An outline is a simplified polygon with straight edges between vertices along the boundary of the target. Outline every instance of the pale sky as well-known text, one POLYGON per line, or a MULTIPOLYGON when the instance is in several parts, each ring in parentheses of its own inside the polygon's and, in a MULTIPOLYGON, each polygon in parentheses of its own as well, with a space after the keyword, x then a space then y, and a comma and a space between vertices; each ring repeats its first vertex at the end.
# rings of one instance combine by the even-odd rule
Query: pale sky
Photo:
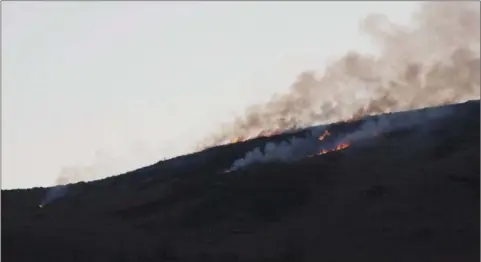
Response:
POLYGON ((24 2, 2 2, 2 189, 51 186, 63 167, 82 167, 103 177, 138 168, 168 157, 182 154, 234 114, 240 114, 248 105, 268 99, 272 94, 286 90, 301 71, 322 68, 328 59, 338 56, 351 49, 371 51, 369 39, 361 36, 358 30, 358 22, 369 13, 385 13, 392 21, 406 22, 418 3, 413 2, 134 2, 24 2))

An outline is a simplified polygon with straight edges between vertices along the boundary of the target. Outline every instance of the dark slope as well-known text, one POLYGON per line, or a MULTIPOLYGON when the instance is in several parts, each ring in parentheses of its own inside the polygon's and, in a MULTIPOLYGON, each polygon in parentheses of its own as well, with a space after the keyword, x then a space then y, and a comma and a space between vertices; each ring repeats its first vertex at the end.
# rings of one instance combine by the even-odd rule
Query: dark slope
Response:
MULTIPOLYGON (((219 173, 248 151, 269 141, 286 140, 294 135, 301 136, 310 131, 257 139, 237 144, 219 147, 162 162, 123 175, 89 183, 70 185, 66 196, 42 208, 37 208, 48 189, 41 188, 2 191, 2 261, 274 261, 479 261, 479 248, 480 110, 479 100, 466 103, 389 115, 389 119, 403 121, 423 112, 453 112, 440 121, 424 121, 419 125, 391 132, 364 142, 355 143, 345 150, 305 159, 296 163, 274 163, 253 166, 227 174, 219 173)), ((330 125, 331 134, 348 133, 358 129, 362 123, 377 118, 370 117, 358 122, 330 125)))

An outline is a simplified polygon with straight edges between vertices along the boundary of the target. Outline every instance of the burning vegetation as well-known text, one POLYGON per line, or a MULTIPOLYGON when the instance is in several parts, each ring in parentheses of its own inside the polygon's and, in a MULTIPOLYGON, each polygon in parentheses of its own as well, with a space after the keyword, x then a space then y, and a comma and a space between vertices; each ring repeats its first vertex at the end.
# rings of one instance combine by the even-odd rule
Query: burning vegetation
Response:
MULTIPOLYGON (((342 150, 348 148, 351 144, 347 142, 339 142, 332 148, 326 149, 322 149, 316 154, 321 155, 326 154, 330 152, 342 150)), ((282 133, 278 131, 262 131, 259 135, 254 138, 265 137, 270 137, 282 133)), ((327 129, 318 137, 318 141, 322 141, 326 139, 326 137, 332 134, 327 129)), ((234 144, 236 143, 243 142, 249 139, 250 138, 246 139, 241 137, 237 137, 235 138, 230 140, 230 144, 234 144)), ((372 134, 375 135, 375 133, 372 134)))
MULTIPOLYGON (((290 162, 299 160, 308 157, 312 157, 316 155, 323 155, 328 153, 345 149, 350 146, 350 142, 346 142, 348 139, 342 139, 336 142, 337 138, 333 138, 334 140, 327 141, 327 137, 331 136, 331 132, 327 129, 324 129, 319 135, 319 131, 313 131, 316 133, 304 138, 293 137, 289 142, 281 142, 279 143, 269 142, 262 151, 259 147, 246 153, 244 157, 237 159, 226 172, 233 171, 250 165, 255 163, 259 163, 275 161, 279 161, 290 162)), ((277 132, 265 133, 264 137, 275 135, 277 132)), ((232 139, 233 143, 242 142, 242 139, 232 139)))
MULTIPOLYGON (((351 144, 344 142, 339 142, 334 148, 330 149, 323 149, 317 154, 320 155, 326 154, 330 152, 342 150, 347 148, 351 144)), ((325 132, 317 139, 320 141, 324 140, 326 137, 330 135, 329 131, 327 130, 323 131, 325 132)))
POLYGON ((430 2, 421 4, 420 9, 412 15, 411 24, 403 25, 394 23, 387 17, 377 14, 373 14, 365 18, 360 25, 361 32, 371 38, 378 52, 374 55, 351 51, 329 63, 323 71, 311 70, 301 73, 285 94, 276 94, 266 103, 255 105, 247 109, 243 117, 236 118, 218 133, 210 135, 202 141, 203 147, 213 147, 224 143, 233 137, 241 137, 245 138, 230 140, 237 142, 260 136, 269 136, 271 132, 262 132, 256 136, 257 130, 278 130, 282 132, 291 129, 300 128, 343 120, 347 122, 359 120, 365 116, 416 109, 461 102, 471 99, 478 99, 480 95, 480 55, 479 51, 480 31, 479 2, 430 2))

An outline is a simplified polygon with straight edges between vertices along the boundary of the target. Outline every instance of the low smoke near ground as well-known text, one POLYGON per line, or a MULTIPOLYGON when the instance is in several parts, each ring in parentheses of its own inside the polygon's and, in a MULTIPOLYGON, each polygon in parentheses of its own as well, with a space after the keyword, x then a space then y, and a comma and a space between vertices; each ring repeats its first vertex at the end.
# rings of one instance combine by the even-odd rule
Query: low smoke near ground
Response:
POLYGON ((319 152, 318 137, 327 129, 321 128, 313 131, 313 134, 305 138, 294 137, 287 142, 276 143, 270 142, 266 144, 265 148, 262 149, 258 147, 248 153, 242 158, 238 159, 233 163, 231 168, 226 171, 228 172, 233 171, 250 165, 255 163, 259 163, 275 161, 285 161, 287 162, 299 160, 307 155, 319 152))
POLYGON ((56 200, 57 199, 64 197, 67 194, 68 190, 68 185, 58 185, 53 187, 48 190, 40 205, 40 207, 42 207, 56 200))
MULTIPOLYGON (((426 261, 480 261, 480 211, 479 184, 480 100, 470 102, 399 113, 387 114, 385 118, 369 117, 350 123, 329 125, 333 141, 357 132, 361 138, 375 127, 388 128, 396 127, 395 132, 367 141, 353 141, 353 147, 333 157, 320 157, 285 165, 274 164, 262 167, 257 166, 227 174, 213 174, 220 168, 228 168, 237 157, 266 142, 306 135, 306 131, 262 139, 251 140, 241 144, 218 147, 141 169, 130 174, 101 181, 69 185, 67 194, 39 208, 44 188, 2 190, 2 261, 250 261, 355 261, 362 257, 371 262, 400 261, 418 261, 421 256, 426 261), (358 143, 366 145, 355 148, 358 143)), ((59 196, 61 187, 51 188, 50 196, 59 196)))
POLYGON ((365 18, 360 24, 360 30, 368 36, 378 48, 378 56, 366 55, 353 51, 329 64, 324 72, 308 71, 301 73, 288 92, 276 95, 267 103, 250 107, 242 118, 237 119, 219 132, 205 139, 203 145, 209 147, 224 143, 235 137, 251 137, 263 130, 284 130, 352 118, 358 118, 365 115, 398 111, 465 101, 480 98, 480 2, 425 2, 412 17, 411 25, 407 27, 394 24, 384 15, 373 14, 365 18))
POLYGON ((228 172, 237 170, 253 164, 277 161, 290 162, 296 161, 306 157, 318 154, 323 151, 325 152, 341 144, 350 145, 358 142, 394 131, 409 128, 420 127, 422 123, 433 120, 438 120, 452 115, 453 111, 451 108, 444 108, 434 111, 423 111, 416 114, 380 115, 373 119, 368 119, 363 122, 361 126, 349 133, 337 134, 334 140, 327 141, 318 138, 326 133, 330 135, 328 127, 323 126, 311 129, 310 135, 304 138, 294 137, 287 142, 282 142, 278 143, 270 142, 262 149, 258 147, 247 153, 244 157, 237 159, 227 171, 228 172))

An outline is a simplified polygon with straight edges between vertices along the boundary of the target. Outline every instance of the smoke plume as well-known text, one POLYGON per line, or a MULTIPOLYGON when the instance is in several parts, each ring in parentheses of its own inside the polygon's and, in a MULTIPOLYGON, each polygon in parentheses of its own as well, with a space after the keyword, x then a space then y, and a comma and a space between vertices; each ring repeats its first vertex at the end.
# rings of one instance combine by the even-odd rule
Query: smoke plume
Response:
POLYGON ((236 160, 227 172, 234 171, 240 168, 256 163, 262 163, 276 161, 290 162, 299 160, 307 155, 319 152, 318 137, 327 129, 323 128, 313 129, 313 130, 309 136, 305 138, 293 137, 288 142, 284 141, 280 143, 276 143, 270 142, 265 145, 263 152, 259 146, 253 150, 248 152, 244 157, 236 160))
POLYGON ((322 73, 307 71, 300 74, 287 93, 273 96, 268 103, 249 107, 243 117, 239 118, 218 133, 204 140, 206 147, 218 145, 237 137, 251 137, 264 130, 281 131, 339 120, 354 119, 367 115, 420 108, 464 101, 480 98, 480 2, 457 2, 425 2, 411 18, 411 25, 403 26, 392 23, 386 16, 375 14, 366 17, 360 24, 360 30, 372 39, 379 51, 377 55, 365 55, 352 51, 328 65, 322 73))
MULTIPOLYGON (((480 19, 479 2, 458 2, 425 2, 412 17, 411 25, 403 26, 392 23, 388 18, 382 15, 374 14, 367 17, 360 23, 360 30, 370 37, 377 47, 378 55, 367 55, 352 51, 329 64, 323 72, 310 71, 302 72, 286 93, 274 95, 269 102, 252 106, 247 109, 244 116, 224 125, 220 132, 208 137, 202 141, 202 147, 209 147, 219 145, 236 138, 251 138, 263 133, 287 131, 314 125, 349 119, 356 119, 366 115, 421 108, 480 98, 480 19)), ((132 167, 113 168, 126 161, 111 161, 101 160, 109 165, 108 169, 98 163, 85 166, 76 166, 63 169, 56 182, 57 185, 97 179, 120 173, 132 167)), ((294 139, 289 143, 278 145, 268 144, 263 155, 260 149, 239 160, 236 165, 241 166, 261 160, 280 159, 294 159, 308 147, 310 151, 319 149, 310 147, 312 143, 299 139, 294 139)))
POLYGON ((48 204, 66 195, 68 191, 68 185, 58 185, 48 189, 47 192, 40 205, 43 206, 48 204))
POLYGON ((397 130, 416 127, 417 130, 424 130, 422 124, 432 120, 438 120, 447 117, 453 113, 452 108, 440 108, 440 109, 416 112, 405 114, 380 115, 372 119, 367 119, 357 128, 354 131, 342 134, 336 134, 334 140, 319 140, 319 138, 329 127, 322 126, 318 128, 312 128, 309 136, 304 138, 294 137, 288 142, 275 143, 269 142, 262 151, 260 146, 250 151, 242 158, 235 160, 231 167, 226 172, 234 171, 256 163, 263 163, 279 161, 286 162, 293 162, 317 154, 322 151, 331 149, 340 144, 355 144, 360 141, 364 141, 373 137, 373 134, 382 135, 397 130))

